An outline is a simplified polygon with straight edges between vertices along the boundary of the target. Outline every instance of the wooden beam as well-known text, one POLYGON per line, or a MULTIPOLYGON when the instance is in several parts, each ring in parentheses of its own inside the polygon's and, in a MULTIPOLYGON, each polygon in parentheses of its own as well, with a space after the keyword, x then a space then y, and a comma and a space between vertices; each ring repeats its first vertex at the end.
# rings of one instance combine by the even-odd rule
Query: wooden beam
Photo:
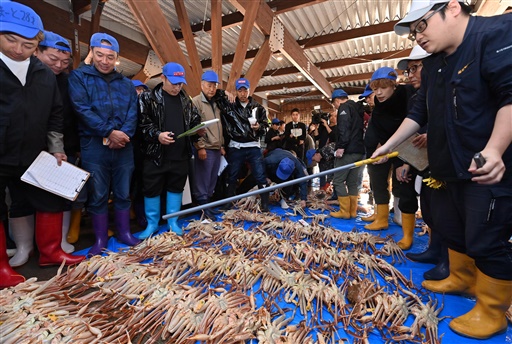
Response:
POLYGON ((492 16, 502 14, 506 11, 509 6, 512 6, 512 1, 499 1, 491 0, 493 1, 487 0, 478 0, 475 5, 476 14, 480 16, 492 16))
MULTIPOLYGON (((90 31, 90 22, 82 18, 81 25, 76 25, 70 22, 68 12, 48 3, 44 1, 20 0, 16 1, 31 7, 40 16, 44 24, 45 29, 56 33, 74 42, 75 33, 74 35, 75 27, 78 31, 78 36, 80 41, 89 46, 90 31)), ((147 54, 151 48, 127 38, 104 27, 100 27, 100 31, 113 36, 117 39, 120 45, 120 55, 125 58, 141 65, 145 65, 147 54)))
POLYGON ((195 42, 193 34, 190 27, 190 21, 184 4, 184 0, 174 0, 175 7, 178 18, 179 19, 180 27, 184 35, 185 42, 187 49, 188 56, 192 71, 188 78, 192 78, 196 80, 200 80, 202 73, 202 69, 199 56, 195 42))
MULTIPOLYGON (((294 82, 264 86, 257 87, 253 92, 265 92, 272 91, 289 89, 302 87, 306 87, 315 86, 311 82, 307 81, 302 81, 298 82, 294 82)), ((373 73, 363 73, 361 74, 357 74, 341 76, 327 78, 328 81, 332 83, 338 83, 356 81, 362 80, 366 80, 370 79, 373 73)), ((327 96, 328 98, 331 94, 327 96)))
POLYGON ((307 7, 313 5, 321 3, 327 0, 275 0, 267 3, 270 8, 277 14, 279 14, 307 7))
POLYGON ((266 37, 262 45, 247 72, 244 77, 247 78, 252 85, 257 85, 262 76, 263 73, 268 63, 271 56, 271 52, 269 44, 269 37, 266 37))
POLYGON ((242 73, 242 69, 248 47, 252 33, 252 31, 260 6, 262 0, 252 0, 247 5, 247 11, 245 11, 241 30, 239 35, 234 59, 231 68, 227 86, 226 89, 230 92, 234 92, 236 79, 240 77, 242 73))
POLYGON ((352 39, 394 31, 394 25, 399 21, 391 21, 388 22, 347 30, 342 31, 330 34, 324 35, 298 40, 297 43, 305 49, 323 46, 352 39))
POLYGON ((76 16, 79 16, 87 11, 89 11, 91 8, 91 1, 89 0, 71 0, 72 4, 73 12, 76 16))
POLYGON ((149 80, 149 77, 145 74, 144 69, 145 68, 141 68, 137 74, 132 77, 132 80, 139 80, 145 83, 149 80))
POLYGON ((102 12, 104 7, 104 3, 100 2, 94 14, 93 13, 91 17, 90 28, 90 32, 89 37, 91 37, 94 33, 99 32, 100 32, 100 23, 102 12))
POLYGON ((222 19, 222 0, 211 0, 211 8, 212 46, 212 58, 211 60, 212 64, 212 68, 219 76, 221 82, 220 87, 225 88, 222 84, 222 19))
POLYGON ((192 70, 175 37, 167 22, 167 21, 157 1, 153 0, 140 1, 136 0, 124 0, 127 4, 156 54, 162 62, 164 64, 168 62, 176 62, 180 64, 184 67, 187 78, 186 90, 191 95, 199 94, 200 90, 200 82, 199 78, 193 78, 192 70))
MULTIPOLYGON (((409 55, 412 49, 404 49, 404 50, 384 52, 380 53, 364 55, 357 57, 352 57, 322 62, 314 64, 320 69, 326 69, 337 68, 350 65, 374 61, 377 60, 384 60, 410 56, 409 55)), ((298 73, 298 69, 295 67, 286 67, 282 68, 270 70, 266 70, 263 74, 263 76, 278 76, 283 75, 294 74, 298 73)))
MULTIPOLYGON (((323 95, 320 91, 316 90, 312 90, 314 91, 304 92, 295 92, 279 94, 269 95, 267 97, 268 100, 274 100, 289 99, 302 97, 313 96, 319 96, 323 95)), ((343 87, 343 90, 347 92, 350 95, 360 94, 363 93, 365 86, 360 86, 362 87, 343 87)), ((330 99, 330 95, 329 97, 326 97, 326 99, 330 99)))
MULTIPOLYGON (((284 32, 284 46, 282 52, 294 66, 320 90, 328 97, 332 92, 332 87, 318 69, 305 55, 302 49, 287 29, 285 27, 284 32)), ((258 27, 266 36, 270 36, 272 24, 275 15, 266 3, 262 3, 258 10, 258 15, 256 19, 256 23, 258 27)), ((251 2, 250 0, 230 0, 237 9, 244 14, 250 8, 251 2)))

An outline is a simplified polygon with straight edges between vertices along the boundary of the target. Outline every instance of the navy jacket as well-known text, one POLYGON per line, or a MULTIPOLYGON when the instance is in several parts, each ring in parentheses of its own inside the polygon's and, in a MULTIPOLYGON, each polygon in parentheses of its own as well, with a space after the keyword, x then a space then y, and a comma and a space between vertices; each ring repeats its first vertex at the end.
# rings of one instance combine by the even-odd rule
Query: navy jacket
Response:
MULTIPOLYGON (((471 17, 462 43, 452 55, 448 56, 444 53, 435 54, 423 60, 422 83, 417 95, 417 99, 408 117, 423 126, 428 123, 428 149, 430 168, 434 178, 442 180, 468 180, 473 176, 468 171, 473 155, 483 149, 491 136, 498 109, 512 102, 512 13, 493 17, 471 17)), ((502 157, 507 170, 503 179, 512 179, 512 149, 510 145, 502 157)))
MULTIPOLYGON (((268 153, 264 160, 265 164, 266 171, 268 178, 275 182, 280 181, 276 174, 277 169, 282 159, 288 158, 292 160, 295 164, 295 168, 288 180, 296 179, 308 175, 307 171, 306 166, 289 151, 277 148, 268 153)), ((302 200, 307 200, 307 181, 306 181, 299 184, 301 197, 302 200)))
POLYGON ((80 136, 87 137, 95 136, 100 137, 108 137, 113 130, 120 130, 130 137, 134 136, 137 125, 137 94, 135 88, 130 80, 118 72, 114 72, 106 76, 101 73, 92 65, 86 65, 76 70, 72 71, 69 77, 69 91, 71 100, 77 114, 79 121, 79 130, 80 136))

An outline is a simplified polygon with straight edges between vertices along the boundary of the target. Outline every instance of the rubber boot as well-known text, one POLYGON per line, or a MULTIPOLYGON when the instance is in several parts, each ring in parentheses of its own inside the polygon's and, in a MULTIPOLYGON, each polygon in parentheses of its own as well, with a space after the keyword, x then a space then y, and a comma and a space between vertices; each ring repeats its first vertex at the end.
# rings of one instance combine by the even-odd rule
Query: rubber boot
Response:
MULTIPOLYGON (((261 212, 269 212, 269 192, 265 192, 265 193, 260 194, 260 200, 261 204, 260 208, 261 212)), ((266 185, 263 185, 258 187, 259 189, 266 188, 266 185)))
POLYGON ((375 221, 369 224, 364 226, 365 229, 370 230, 378 230, 387 229, 389 225, 388 221, 389 215, 389 205, 387 204, 377 204, 377 215, 375 221))
POLYGON ((97 215, 91 214, 92 223, 95 236, 95 242, 89 251, 87 255, 92 256, 102 254, 102 251, 107 247, 108 241, 108 213, 104 213, 106 214, 101 214, 97 215))
POLYGON ((132 235, 130 225, 130 208, 125 210, 115 210, 114 214, 115 216, 115 223, 117 231, 117 238, 120 242, 129 246, 134 246, 140 243, 141 241, 132 235))
POLYGON ((467 313, 451 321, 449 325, 453 331, 463 336, 479 339, 486 339, 498 334, 505 332, 508 326, 505 314, 512 302, 512 281, 492 278, 477 269, 476 272, 476 285, 475 289, 476 295, 476 303, 473 309, 467 313))
POLYGON ((69 231, 67 235, 67 242, 73 244, 77 242, 79 238, 80 230, 80 226, 82 213, 82 209, 72 209, 71 212, 71 218, 70 220, 69 231))
MULTIPOLYGON (((211 208, 206 208, 202 210, 202 212, 206 218, 212 221, 216 221, 216 215, 212 210, 211 208)), ((197 204, 200 205, 205 205, 209 203, 208 199, 197 199, 197 204)))
MULTIPOLYGON (((235 196, 236 192, 236 187, 237 187, 236 183, 231 184, 227 185, 226 198, 229 198, 235 196)), ((219 209, 222 211, 226 211, 232 209, 233 205, 233 203, 232 202, 228 202, 220 207, 219 209)))
POLYGON ((16 267, 24 265, 29 259, 30 254, 33 252, 34 248, 33 244, 34 240, 34 215, 30 215, 22 217, 14 218, 9 218, 9 226, 12 238, 15 243, 17 248, 16 253, 9 261, 9 263, 12 267, 16 267))
POLYGON ((5 233, 4 226, 2 221, 0 221, 0 268, 0 288, 5 288, 14 286, 25 281, 25 278, 12 269, 8 262, 8 258, 6 252, 6 238, 5 233))
POLYGON ((61 265, 63 261, 66 265, 71 265, 79 263, 85 259, 85 256, 71 255, 64 252, 61 247, 62 235, 62 213, 36 212, 36 224, 35 235, 36 241, 40 255, 39 260, 39 266, 61 265))
POLYGON ((442 244, 439 253, 439 257, 438 264, 433 268, 425 272, 423 276, 425 280, 440 280, 444 279, 448 277, 450 273, 449 268, 449 263, 448 250, 446 245, 442 244))
POLYGON ((392 219, 394 223, 400 226, 402 226, 402 213, 399 207, 399 202, 400 198, 398 197, 394 197, 393 205, 394 211, 393 215, 393 219, 392 219))
MULTIPOLYGON (((416 222, 415 214, 403 213, 401 214, 402 222, 402 226, 403 236, 401 240, 397 243, 399 247, 403 250, 408 250, 412 246, 414 235, 414 230, 416 222)), ((395 209, 395 215, 396 213, 396 208, 395 209)))
POLYGON ((144 231, 140 232, 134 235, 139 239, 145 239, 151 236, 158 231, 160 218, 161 206, 160 195, 155 197, 145 197, 144 199, 145 217, 147 221, 147 226, 144 231))
MULTIPOLYGON (((442 246, 442 238, 439 232, 432 229, 430 231, 430 241, 427 250, 421 253, 406 253, 406 255, 410 260, 421 263, 437 264, 439 262, 442 246)), ((446 252, 446 261, 447 259, 447 249, 448 248, 444 247, 444 251, 446 252)))
POLYGON ((67 253, 71 253, 75 251, 75 247, 69 243, 67 241, 67 236, 69 231, 71 219, 71 211, 64 211, 63 213, 62 228, 62 234, 61 247, 63 251, 67 253))
POLYGON ((427 289, 434 292, 441 293, 461 295, 475 296, 476 272, 476 268, 474 260, 465 254, 449 249, 448 248, 449 262, 449 269, 450 273, 448 277, 442 280, 437 281, 427 280, 422 282, 422 286, 427 289))
MULTIPOLYGON (((183 193, 175 193, 167 192, 167 199, 166 208, 167 214, 173 213, 178 211, 181 209, 182 197, 183 193)), ((168 223, 170 230, 180 236, 183 235, 183 230, 178 224, 178 217, 173 217, 168 219, 168 223)))
POLYGON ((374 213, 371 215, 363 217, 361 217, 361 220, 365 222, 372 222, 376 220, 377 218, 377 213, 378 209, 376 206, 374 209, 374 213))
POLYGON ((135 216, 137 223, 140 228, 146 228, 148 224, 145 212, 145 199, 144 197, 144 201, 137 200, 132 203, 132 208, 135 214, 135 216))
POLYGON ((351 218, 355 218, 357 217, 358 201, 358 196, 349 196, 350 198, 350 216, 351 218))
POLYGON ((342 197, 338 197, 339 207, 339 211, 335 212, 330 212, 330 216, 335 217, 333 218, 348 219, 350 218, 350 197, 348 196, 344 196, 342 197))

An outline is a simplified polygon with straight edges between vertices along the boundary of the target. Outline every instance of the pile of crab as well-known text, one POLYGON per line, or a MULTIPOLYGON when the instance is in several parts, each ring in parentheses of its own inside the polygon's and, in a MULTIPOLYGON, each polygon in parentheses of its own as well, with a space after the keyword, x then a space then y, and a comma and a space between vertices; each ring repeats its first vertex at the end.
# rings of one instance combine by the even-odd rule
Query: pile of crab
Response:
POLYGON ((438 332, 439 313, 442 308, 425 292, 417 289, 394 265, 405 261, 404 255, 393 240, 354 230, 344 232, 326 225, 325 217, 312 215, 308 223, 245 210, 226 211, 222 222, 191 221, 183 238, 169 232, 153 237, 126 251, 94 257, 74 267, 59 271, 55 277, 45 282, 29 280, 13 288, 0 291, 0 331, 3 343, 189 343, 196 341, 210 343, 241 343, 253 341, 260 343, 369 343, 374 338, 383 341, 403 341, 423 343, 440 343, 438 332))

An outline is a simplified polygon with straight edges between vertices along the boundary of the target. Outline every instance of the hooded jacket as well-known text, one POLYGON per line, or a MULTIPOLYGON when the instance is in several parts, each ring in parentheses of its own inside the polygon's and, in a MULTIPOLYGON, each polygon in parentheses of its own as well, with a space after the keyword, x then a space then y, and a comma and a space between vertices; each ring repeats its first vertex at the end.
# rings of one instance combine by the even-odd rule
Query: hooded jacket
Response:
MULTIPOLYGON (((194 145, 197 149, 214 149, 218 150, 223 146, 224 142, 223 137, 222 126, 221 122, 217 122, 217 123, 206 128, 206 134, 197 141, 194 145)), ((221 115, 220 110, 216 103, 212 101, 212 104, 210 104, 202 92, 192 99, 193 104, 198 110, 201 115, 202 122, 203 121, 215 119, 220 119, 221 115)))
MULTIPOLYGON (((164 131, 165 109, 163 90, 163 82, 154 88, 152 92, 145 92, 140 95, 139 101, 140 119, 139 124, 142 134, 142 148, 146 158, 152 160, 159 167, 162 161, 162 146, 158 139, 159 134, 164 131)), ((201 117, 197 109, 193 104, 191 99, 183 89, 179 94, 183 108, 185 131, 188 130, 201 123, 201 117)), ((187 142, 187 148, 189 156, 192 157, 192 153, 191 140, 196 143, 200 136, 194 135, 184 137, 187 142)))

